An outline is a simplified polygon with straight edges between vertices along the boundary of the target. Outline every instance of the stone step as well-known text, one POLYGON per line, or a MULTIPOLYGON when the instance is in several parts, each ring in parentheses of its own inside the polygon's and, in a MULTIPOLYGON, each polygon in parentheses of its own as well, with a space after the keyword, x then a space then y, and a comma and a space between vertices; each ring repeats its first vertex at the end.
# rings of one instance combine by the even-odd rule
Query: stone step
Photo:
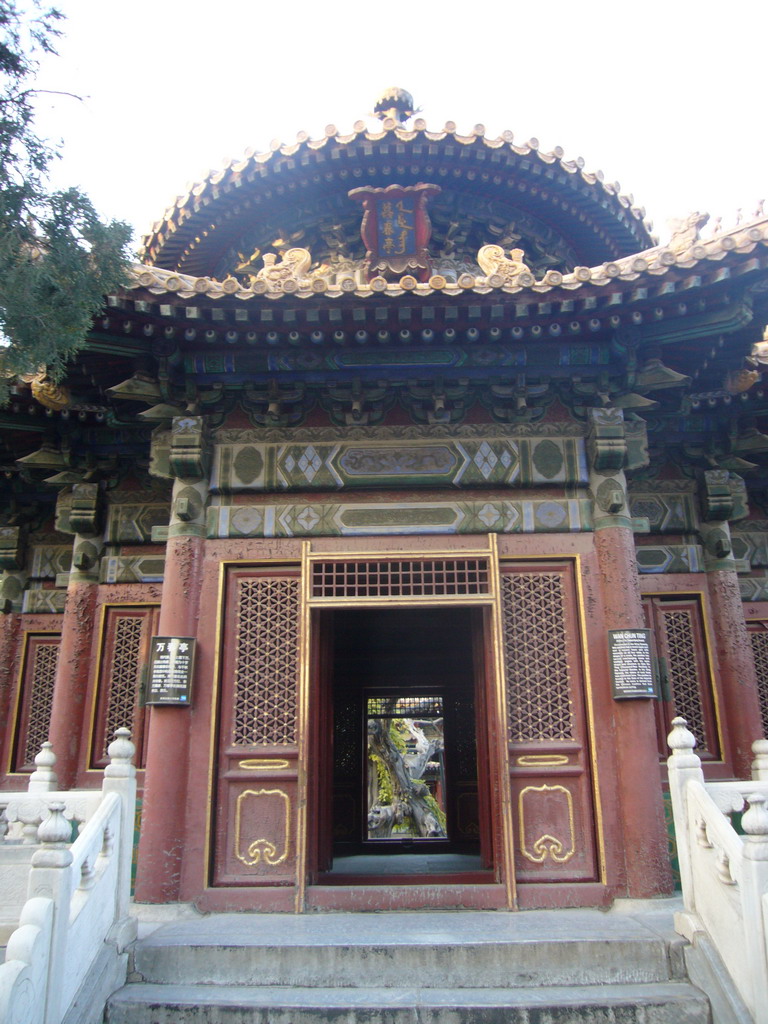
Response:
POLYGON ((317 988, 134 984, 124 987, 109 1000, 105 1017, 106 1024, 300 1024, 478 1024, 709 1024, 709 1005, 702 993, 686 983, 671 982, 650 985, 568 986, 509 989, 388 988, 317 988))
POLYGON ((509 914, 496 912, 302 915, 216 915, 162 926, 135 945, 133 978, 143 982, 180 984, 294 986, 327 988, 348 987, 488 988, 649 983, 683 979, 682 957, 671 956, 664 936, 632 917, 589 910, 509 914))

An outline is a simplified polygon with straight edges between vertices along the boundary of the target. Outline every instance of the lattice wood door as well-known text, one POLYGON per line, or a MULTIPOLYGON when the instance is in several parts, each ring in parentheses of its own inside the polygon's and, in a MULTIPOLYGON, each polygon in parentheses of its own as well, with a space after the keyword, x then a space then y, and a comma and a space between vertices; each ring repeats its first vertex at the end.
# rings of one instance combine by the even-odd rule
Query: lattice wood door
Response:
POLYGON ((43 742, 48 740, 55 679, 61 637, 57 634, 27 634, 25 638, 12 771, 34 771, 34 758, 39 752, 43 742))
POLYGON ((668 756, 667 739, 672 719, 677 715, 684 717, 697 740, 696 753, 705 761, 721 760, 721 752, 716 719, 712 679, 708 662, 702 613, 699 599, 694 596, 644 598, 646 620, 653 633, 662 686, 661 700, 657 701, 657 734, 660 759, 668 756))
POLYGON ((502 616, 508 707, 508 730, 515 837, 515 861, 517 882, 596 881, 597 865, 592 784, 580 638, 572 563, 543 563, 539 565, 508 564, 502 567, 502 616))
POLYGON ((764 620, 753 620, 747 622, 754 658, 755 664, 763 736, 768 736, 768 622, 764 620))
POLYGON ((129 727, 137 751, 135 760, 136 766, 143 769, 147 737, 145 729, 147 714, 141 703, 141 687, 145 670, 148 664, 151 637, 158 632, 159 606, 110 606, 105 609, 99 664, 99 671, 92 739, 90 768, 102 768, 108 763, 107 748, 117 728, 129 727))
POLYGON ((225 627, 220 708, 214 878, 214 885, 292 885, 296 878, 296 824, 297 816, 300 569, 299 568, 231 570, 227 579, 224 615, 225 627))

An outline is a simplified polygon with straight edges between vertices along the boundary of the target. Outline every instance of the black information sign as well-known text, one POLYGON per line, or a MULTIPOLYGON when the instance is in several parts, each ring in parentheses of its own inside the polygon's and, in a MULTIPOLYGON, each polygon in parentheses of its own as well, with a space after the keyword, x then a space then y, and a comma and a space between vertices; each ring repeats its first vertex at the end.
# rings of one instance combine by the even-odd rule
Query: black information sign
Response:
POLYGON ((196 639, 189 637, 152 637, 149 673, 145 705, 167 705, 190 706, 196 639))
POLYGON ((649 629, 608 630, 613 699, 618 699, 658 697, 657 677, 651 645, 649 629))

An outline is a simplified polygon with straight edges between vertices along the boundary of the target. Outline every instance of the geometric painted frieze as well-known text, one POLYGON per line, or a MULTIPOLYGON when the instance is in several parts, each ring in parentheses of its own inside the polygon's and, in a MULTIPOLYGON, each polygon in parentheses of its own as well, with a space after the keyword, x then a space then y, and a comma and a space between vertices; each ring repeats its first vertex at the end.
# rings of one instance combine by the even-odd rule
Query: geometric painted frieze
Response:
POLYGON ((215 447, 211 486, 213 492, 334 490, 391 486, 424 487, 444 486, 461 487, 491 486, 585 485, 588 479, 583 438, 576 437, 459 439, 450 437, 430 440, 307 442, 280 444, 220 444, 215 447))
POLYGON ((734 558, 747 561, 752 568, 764 567, 768 566, 768 533, 753 531, 731 530, 731 537, 732 550, 734 558))
POLYGON ((109 584, 114 583, 141 583, 162 582, 164 574, 165 562, 164 555, 147 554, 135 556, 113 556, 101 558, 100 567, 100 582, 109 584))
POLYGON ((586 498, 537 500, 439 501, 383 503, 305 503, 215 506, 208 509, 207 537, 214 538, 328 536, 507 533, 563 533, 592 531, 591 502, 586 498))
POLYGON ((641 545, 636 548, 636 557, 639 573, 644 574, 675 573, 691 573, 703 571, 703 550, 699 545, 691 544, 682 545, 641 545))
POLYGON ((151 543, 152 528, 156 526, 167 526, 170 518, 170 510, 168 502, 146 503, 120 503, 109 506, 107 520, 106 543, 135 544, 151 543))
POLYGON ((742 577, 738 579, 742 602, 768 601, 768 576, 757 576, 753 577, 742 577))
POLYGON ((629 498, 630 512, 633 517, 648 519, 651 533, 675 533, 693 531, 698 528, 698 518, 695 495, 689 492, 672 491, 666 492, 645 492, 633 489, 629 498))
POLYGON ((73 551, 71 543, 64 545, 31 545, 31 552, 29 574, 31 579, 55 579, 58 574, 70 572, 73 551))
POLYGON ((64 613, 67 591, 62 589, 35 589, 24 591, 22 611, 25 613, 52 614, 64 613))
MULTIPOLYGON (((185 373, 192 375, 239 376, 257 373, 303 373, 314 370, 348 371, 386 368, 390 370, 406 369, 444 371, 472 367, 486 369, 490 367, 525 367, 530 361, 526 346, 498 344, 462 347, 453 339, 449 346, 438 345, 391 348, 373 351, 366 347, 344 348, 333 351, 298 349, 291 351, 266 351, 253 349, 242 357, 230 352, 215 351, 184 356, 185 373)), ((552 366, 608 366, 611 358, 608 346, 591 343, 577 344, 571 341, 566 345, 552 347, 552 366)))

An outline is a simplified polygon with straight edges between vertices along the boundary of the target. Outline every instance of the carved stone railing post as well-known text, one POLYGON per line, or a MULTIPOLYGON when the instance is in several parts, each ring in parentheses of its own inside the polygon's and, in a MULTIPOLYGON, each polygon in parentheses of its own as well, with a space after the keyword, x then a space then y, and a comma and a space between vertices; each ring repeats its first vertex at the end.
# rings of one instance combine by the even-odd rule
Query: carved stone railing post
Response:
POLYGON ((58 778, 54 768, 57 760, 51 742, 47 741, 42 744, 40 752, 34 758, 36 769, 30 775, 27 788, 30 793, 52 792, 58 789, 58 778))
POLYGON ((747 939, 746 948, 754 994, 752 1005, 757 1009, 756 1024, 764 1024, 768 1019, 768 924, 766 920, 766 903, 768 899, 768 813, 765 794, 747 794, 748 809, 742 815, 742 828, 745 834, 741 878, 740 882, 745 935, 747 939))
POLYGON ((749 775, 752 743, 759 735, 760 709, 752 648, 746 626, 735 562, 733 557, 729 519, 745 516, 746 507, 737 485, 743 486, 743 481, 726 470, 710 470, 702 473, 699 482, 699 500, 701 519, 699 526, 714 629, 719 684, 725 698, 723 705, 728 721, 728 733, 731 741, 734 771, 738 778, 749 775), (734 487, 740 501, 734 501, 734 487))
POLYGON ((755 781, 763 781, 768 782, 768 740, 764 739, 759 739, 752 743, 752 750, 755 756, 752 765, 752 779, 755 781))
POLYGON ((677 716, 672 723, 672 730, 668 737, 668 744, 672 751, 668 761, 669 788, 672 806, 683 897, 685 909, 692 912, 696 909, 691 866, 690 833, 688 826, 687 797, 686 789, 690 781, 705 783, 700 759, 694 752, 696 739, 688 729, 686 720, 677 716))
POLYGON ((118 728, 115 733, 115 738, 109 745, 107 751, 110 761, 105 769, 102 789, 103 795, 114 791, 120 796, 122 804, 120 849, 117 851, 119 864, 115 914, 118 927, 122 927, 124 922, 128 922, 131 884, 131 872, 136 794, 136 770, 133 763, 135 748, 127 728, 118 728))
POLYGON ((48 960, 46 1011, 43 1024, 59 1024, 60 1017, 59 996, 67 951, 66 944, 66 923, 69 917, 70 897, 67 871, 73 860, 68 844, 71 838, 71 823, 64 817, 64 802, 52 802, 49 806, 49 815, 40 825, 38 831, 39 848, 32 856, 27 895, 28 899, 43 897, 53 900, 53 915, 48 960))
MULTIPOLYGON (((57 775, 53 768, 57 759, 50 742, 46 741, 42 744, 40 752, 34 758, 36 769, 29 777, 27 789, 30 794, 39 794, 53 792, 58 789, 58 780, 57 775)), ((38 827, 40 823, 38 812, 31 807, 26 813, 22 805, 18 812, 19 820, 23 822, 22 832, 24 845, 36 845, 38 841, 38 827)))
MULTIPOLYGON (((174 417, 170 437, 170 451, 153 453, 153 465, 174 478, 161 608, 158 631, 160 636, 194 636, 197 632, 203 549, 209 481, 210 443, 205 417, 189 415, 174 417)), ((151 710, 146 760, 142 823, 136 884, 136 900, 148 902, 165 902, 179 899, 186 799, 187 755, 189 736, 189 712, 179 708, 155 706, 151 710)))
MULTIPOLYGON (((631 446, 621 408, 591 408, 587 448, 590 465, 590 491, 593 502, 594 542, 599 568, 606 630, 644 628, 645 624, 638 577, 632 523, 627 501, 625 469, 638 468, 648 454, 633 433, 631 446)), ((639 897, 656 895, 672 888, 659 770, 655 718, 652 700, 614 701, 613 708, 617 736, 621 738, 616 747, 620 796, 619 801, 628 894, 639 897)))
POLYGON ((74 785, 78 765, 79 745, 89 677, 90 653, 96 618, 96 603, 100 558, 104 544, 101 528, 101 492, 97 483, 86 483, 73 486, 71 493, 61 494, 57 506, 56 526, 59 531, 74 534, 73 549, 52 705, 49 738, 57 751, 60 785, 66 789, 74 785))

